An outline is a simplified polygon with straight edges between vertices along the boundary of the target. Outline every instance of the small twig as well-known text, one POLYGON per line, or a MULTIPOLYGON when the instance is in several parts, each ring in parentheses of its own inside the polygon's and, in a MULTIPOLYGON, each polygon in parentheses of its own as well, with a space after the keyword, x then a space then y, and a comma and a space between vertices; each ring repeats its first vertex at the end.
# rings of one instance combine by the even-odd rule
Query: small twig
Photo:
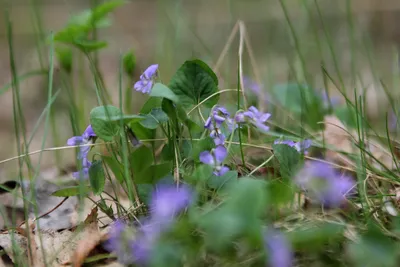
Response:
POLYGON ((216 64, 214 65, 213 69, 216 74, 218 74, 218 70, 220 67, 228 51, 231 46, 234 39, 239 29, 239 22, 237 22, 233 28, 227 42, 226 43, 218 59, 216 64))
MULTIPOLYGON (((32 221, 34 222, 47 215, 51 213, 61 206, 69 197, 65 197, 60 203, 50 210, 43 214, 38 217, 37 217, 32 221)), ((24 223, 25 225, 25 221, 23 222, 18 226, 21 227, 24 223)))

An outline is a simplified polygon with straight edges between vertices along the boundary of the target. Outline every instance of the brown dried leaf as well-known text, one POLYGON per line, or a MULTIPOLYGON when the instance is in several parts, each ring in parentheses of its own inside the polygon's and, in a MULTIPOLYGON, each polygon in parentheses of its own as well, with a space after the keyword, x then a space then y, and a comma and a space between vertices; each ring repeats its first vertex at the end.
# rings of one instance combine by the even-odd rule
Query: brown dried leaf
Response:
MULTIPOLYGON (((343 164, 347 166, 353 166, 355 165, 349 158, 339 152, 352 153, 357 153, 357 148, 352 144, 359 141, 358 134, 353 131, 349 131, 337 117, 331 115, 324 118, 325 129, 323 133, 324 141, 327 145, 326 159, 334 162, 343 164), (335 151, 328 148, 330 148, 337 150, 335 151)), ((364 140, 365 148, 370 152, 373 157, 366 155, 368 161, 376 168, 381 170, 385 169, 376 160, 383 164, 387 169, 395 169, 395 164, 392 155, 389 150, 385 148, 374 140, 370 139, 368 140, 364 140)))
POLYGON ((352 161, 342 154, 341 155, 338 151, 349 153, 353 153, 353 137, 348 131, 342 122, 335 116, 329 115, 330 116, 325 116, 324 120, 325 128, 323 135, 324 141, 328 148, 336 149, 336 151, 331 150, 332 149, 327 149, 326 154, 326 158, 327 160, 348 165, 346 166, 353 165, 352 161))
POLYGON ((95 247, 101 242, 102 236, 98 226, 97 219, 97 207, 95 207, 88 216, 85 220, 85 227, 81 233, 81 239, 78 243, 72 257, 72 266, 76 267, 80 267, 83 263, 86 258, 95 247))

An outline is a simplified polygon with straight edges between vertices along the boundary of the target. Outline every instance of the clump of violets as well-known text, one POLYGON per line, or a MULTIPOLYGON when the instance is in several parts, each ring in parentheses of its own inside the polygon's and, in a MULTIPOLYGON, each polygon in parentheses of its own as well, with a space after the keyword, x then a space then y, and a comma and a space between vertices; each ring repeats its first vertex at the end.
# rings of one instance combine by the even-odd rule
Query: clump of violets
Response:
POLYGON ((159 64, 154 64, 150 66, 149 66, 140 77, 140 80, 138 81, 134 84, 134 89, 139 92, 141 92, 145 94, 149 94, 150 93, 154 83, 155 78, 157 77, 158 65, 159 64))
POLYGON ((293 257, 294 257, 291 245, 284 235, 281 232, 271 228, 264 234, 264 245, 267 251, 268 255, 268 262, 270 267, 288 267, 293 266, 293 257))
POLYGON ((243 123, 247 122, 251 123, 254 127, 258 128, 260 131, 265 132, 269 131, 269 127, 265 124, 272 114, 268 113, 264 113, 259 111, 256 107, 252 106, 246 111, 238 112, 235 117, 235 121, 239 123, 243 123))
POLYGON ((312 141, 308 139, 305 140, 299 142, 295 142, 291 140, 276 140, 275 139, 274 144, 284 144, 294 148, 300 153, 308 154, 308 149, 311 147, 312 143, 312 141))
POLYGON ((178 187, 175 185, 159 185, 152 195, 151 202, 149 207, 150 211, 150 216, 142 221, 138 231, 134 239, 132 235, 126 234, 131 227, 118 221, 113 224, 109 234, 109 238, 105 245, 108 250, 113 252, 117 255, 119 262, 126 264, 131 264, 135 263, 141 265, 147 265, 151 259, 152 251, 161 234, 169 230, 178 214, 188 207, 193 201, 193 192, 187 185, 181 185, 178 187))
POLYGON ((312 161, 314 162, 307 162, 303 169, 299 171, 295 177, 295 181, 302 189, 306 191, 311 200, 318 202, 327 207, 333 208, 338 207, 343 203, 347 195, 351 194, 355 184, 351 177, 345 176, 339 173, 330 165, 326 163, 312 161))
POLYGON ((72 137, 67 140, 67 145, 72 146, 80 146, 79 149, 78 155, 77 157, 81 164, 82 169, 80 171, 72 173, 73 177, 77 179, 81 177, 86 179, 88 176, 88 172, 91 165, 91 163, 87 158, 87 156, 90 150, 90 146, 89 145, 93 143, 93 141, 96 136, 96 135, 93 130, 91 125, 89 125, 81 136, 76 136, 72 137))
POLYGON ((229 128, 227 129, 231 132, 233 130, 234 124, 233 120, 230 116, 230 113, 224 107, 220 106, 214 106, 209 117, 207 119, 205 123, 204 128, 210 131, 210 137, 213 138, 215 145, 224 145, 226 137, 222 132, 221 129, 224 123, 229 128))
POLYGON ((228 153, 226 148, 224 146, 220 145, 210 151, 204 151, 200 153, 200 161, 205 164, 212 166, 214 169, 214 174, 217 176, 221 176, 225 174, 225 173, 229 171, 228 167, 223 165, 223 162, 226 158, 228 153))

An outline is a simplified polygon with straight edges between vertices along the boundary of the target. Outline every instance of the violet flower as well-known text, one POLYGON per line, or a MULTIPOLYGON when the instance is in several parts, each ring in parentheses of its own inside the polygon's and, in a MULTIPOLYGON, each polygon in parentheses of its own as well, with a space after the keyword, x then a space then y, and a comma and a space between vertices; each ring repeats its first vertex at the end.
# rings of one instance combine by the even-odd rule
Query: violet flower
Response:
POLYGON ((271 114, 269 113, 264 113, 259 111, 256 107, 252 106, 246 111, 242 112, 238 112, 235 117, 236 122, 241 123, 243 123, 247 121, 263 132, 265 132, 269 131, 269 126, 265 125, 266 121, 270 118, 271 114))
POLYGON ((154 64, 150 66, 149 66, 140 77, 140 80, 135 83, 134 85, 134 89, 139 92, 141 92, 145 94, 149 94, 153 86, 154 80, 156 78, 158 69, 158 64, 154 64))
POLYGON ((117 221, 111 228, 110 235, 105 247, 110 251, 114 252, 118 256, 118 260, 125 264, 133 264, 146 265, 150 262, 154 247, 163 233, 169 230, 175 217, 192 203, 193 199, 193 192, 188 186, 182 185, 178 187, 175 185, 164 185, 157 185, 158 189, 153 192, 150 207, 150 216, 142 222, 137 234, 133 235, 129 235, 129 227, 117 221))
POLYGON ((170 219, 176 216, 180 212, 184 209, 191 204, 193 193, 188 186, 182 185, 177 188, 176 185, 159 185, 153 193, 150 205, 150 208, 152 219, 159 221, 165 221, 170 219))
POLYGON ((231 117, 230 119, 230 113, 224 107, 220 106, 215 106, 212 110, 210 115, 207 119, 205 123, 204 128, 210 130, 210 137, 213 138, 215 145, 223 145, 225 141, 226 138, 224 134, 222 133, 221 128, 224 123, 227 125, 229 131, 232 132, 234 123, 232 119, 231 117))
POLYGON ((268 231, 264 235, 264 242, 268 255, 268 261, 270 267, 289 267, 293 265, 293 261, 294 255, 290 244, 284 235, 280 232, 276 230, 272 229, 268 229, 268 231))
POLYGON ((89 125, 81 136, 76 136, 72 137, 67 140, 67 145, 71 146, 75 146, 79 145, 78 160, 81 161, 82 169, 79 171, 72 174, 74 178, 79 178, 81 177, 86 179, 88 176, 88 172, 91 165, 91 162, 87 160, 87 156, 90 150, 90 146, 87 146, 92 143, 93 138, 97 136, 96 135, 93 130, 91 125, 89 125))
POLYGON ((217 176, 221 176, 225 174, 225 173, 229 171, 229 167, 222 165, 223 162, 227 156, 228 153, 226 148, 224 146, 220 145, 213 149, 210 153, 209 151, 205 151, 201 152, 199 157, 201 162, 203 163, 214 167, 214 174, 217 176))
POLYGON ((109 236, 108 240, 104 244, 104 248, 109 251, 115 253, 117 257, 119 262, 126 265, 134 263, 134 257, 130 251, 130 244, 132 241, 133 236, 129 235, 128 231, 130 227, 123 222, 118 220, 112 224, 109 232, 109 236))
POLYGON ((308 139, 298 142, 295 142, 291 140, 276 140, 275 139, 274 144, 285 144, 296 149, 299 153, 303 153, 306 154, 308 153, 308 149, 311 147, 312 143, 312 141, 308 139))
POLYGON ((330 165, 326 163, 312 161, 305 165, 302 170, 299 171, 295 177, 295 182, 303 189, 304 189, 312 200, 319 202, 323 205, 329 207, 339 207, 345 199, 347 195, 352 193, 352 189, 355 184, 351 178, 351 177, 341 175, 335 171, 335 169, 330 165))

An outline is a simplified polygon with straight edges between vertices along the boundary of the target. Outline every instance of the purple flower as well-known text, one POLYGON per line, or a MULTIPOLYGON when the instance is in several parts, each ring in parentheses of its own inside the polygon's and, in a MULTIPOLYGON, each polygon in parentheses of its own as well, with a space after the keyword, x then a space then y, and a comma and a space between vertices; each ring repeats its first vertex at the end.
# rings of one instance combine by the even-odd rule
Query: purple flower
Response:
POLYGON ((256 107, 252 106, 246 111, 242 112, 238 112, 235 117, 236 122, 241 123, 248 121, 261 131, 265 132, 269 131, 269 126, 265 125, 266 121, 270 118, 271 114, 269 113, 263 113, 259 111, 256 107))
POLYGON ((154 64, 150 66, 149 66, 140 77, 140 80, 135 83, 134 85, 134 89, 139 92, 141 92, 145 94, 149 94, 153 86, 154 80, 157 74, 158 68, 158 64, 154 64))
POLYGON ((67 145, 71 146, 75 146, 79 145, 78 160, 81 161, 82 168, 79 172, 75 172, 71 175, 76 178, 82 177, 83 178, 87 178, 88 176, 88 171, 91 165, 91 162, 87 160, 87 156, 90 150, 90 146, 87 146, 92 143, 92 139, 97 136, 96 135, 93 130, 91 125, 89 125, 81 136, 76 136, 72 137, 67 140, 67 145))
POLYGON ((225 143, 225 139, 226 139, 225 135, 222 133, 221 128, 224 123, 227 125, 229 132, 233 131, 234 122, 231 117, 230 119, 230 114, 227 110, 226 108, 216 105, 218 106, 214 106, 209 117, 207 119, 205 123, 204 128, 209 130, 210 132, 210 137, 214 139, 215 146, 216 145, 222 145, 225 143))
POLYGON ((111 252, 114 252, 118 258, 118 261, 124 264, 131 264, 134 262, 134 258, 131 252, 129 247, 132 240, 133 236, 129 235, 129 228, 126 224, 119 220, 117 220, 112 224, 109 232, 109 236, 108 240, 104 244, 105 249, 111 252))
POLYGON ((332 166, 326 163, 318 162, 308 162, 303 169, 299 171, 295 178, 295 182, 303 189, 306 191, 312 200, 317 201, 328 207, 339 207, 342 203, 347 195, 352 193, 351 191, 355 184, 351 178, 347 176, 343 176, 336 172, 332 166))
POLYGON ((220 145, 214 149, 210 152, 208 151, 204 151, 200 153, 200 161, 203 163, 214 167, 214 173, 216 176, 220 176, 224 175, 228 170, 229 172, 229 168, 223 165, 222 164, 225 159, 227 156, 227 150, 224 146, 220 145))
POLYGON ((220 145, 224 145, 225 141, 225 135, 220 131, 221 130, 217 128, 213 130, 212 130, 210 134, 210 137, 213 138, 214 142, 216 146, 220 145))
POLYGON ((175 185, 159 185, 157 189, 153 193, 151 201, 150 208, 152 219, 159 221, 166 221, 171 219, 184 209, 190 205, 193 199, 192 197, 193 193, 188 186, 182 185, 178 187, 175 185))
POLYGON ((213 130, 216 128, 220 128, 225 121, 229 118, 230 114, 224 107, 220 106, 215 106, 212 110, 210 115, 206 121, 205 125, 203 126, 207 129, 212 131, 213 130))
POLYGON ((275 139, 274 144, 285 144, 296 149, 299 153, 303 153, 307 154, 308 153, 307 149, 311 147, 312 143, 312 141, 308 139, 298 142, 295 142, 291 140, 276 140, 275 139))
POLYGON ((264 235, 264 242, 268 255, 268 261, 270 267, 289 267, 293 265, 293 254, 292 249, 290 244, 284 235, 280 232, 276 230, 272 229, 268 229, 268 231, 264 235))

